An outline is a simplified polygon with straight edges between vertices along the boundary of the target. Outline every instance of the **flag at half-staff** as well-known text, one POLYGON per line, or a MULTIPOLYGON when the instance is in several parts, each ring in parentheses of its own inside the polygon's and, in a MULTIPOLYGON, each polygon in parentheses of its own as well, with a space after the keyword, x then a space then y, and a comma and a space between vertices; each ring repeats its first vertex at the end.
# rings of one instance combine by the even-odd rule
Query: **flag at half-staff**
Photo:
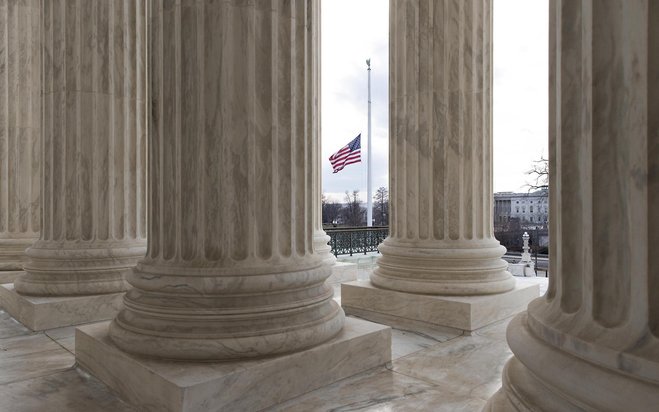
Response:
POLYGON ((358 136, 345 146, 328 158, 333 168, 333 173, 336 173, 340 171, 346 166, 355 163, 361 162, 361 133, 358 136))

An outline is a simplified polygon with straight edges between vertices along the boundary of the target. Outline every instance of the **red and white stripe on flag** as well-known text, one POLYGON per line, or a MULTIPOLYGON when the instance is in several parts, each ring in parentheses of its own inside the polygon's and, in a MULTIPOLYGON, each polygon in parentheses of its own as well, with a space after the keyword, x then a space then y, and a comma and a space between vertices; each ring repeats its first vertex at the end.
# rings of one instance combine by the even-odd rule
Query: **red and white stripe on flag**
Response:
POLYGON ((333 173, 336 173, 340 171, 346 166, 350 164, 361 162, 361 133, 358 136, 345 146, 328 158, 333 168, 333 173))

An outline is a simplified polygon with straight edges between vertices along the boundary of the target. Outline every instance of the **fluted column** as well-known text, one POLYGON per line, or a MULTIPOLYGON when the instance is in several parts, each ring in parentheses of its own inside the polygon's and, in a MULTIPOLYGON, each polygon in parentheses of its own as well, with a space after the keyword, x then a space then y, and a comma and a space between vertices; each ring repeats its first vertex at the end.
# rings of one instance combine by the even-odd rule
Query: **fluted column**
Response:
POLYGON ((128 279, 133 287, 125 297, 125 308, 110 325, 110 337, 124 351, 160 358, 201 360, 249 358, 296 351, 327 341, 342 329, 344 313, 332 299, 333 291, 324 282, 331 272, 313 248, 314 213, 313 180, 313 55, 319 49, 311 47, 319 0, 221 1, 205 0, 183 3, 156 0, 152 2, 151 75, 152 110, 151 115, 149 241, 147 255, 128 279))
POLYGON ((500 257, 506 252, 493 235, 492 147, 492 0, 458 1, 438 0, 391 0, 390 7, 390 185, 391 211, 389 236, 379 247, 381 254, 377 269, 371 274, 371 282, 379 287, 412 293, 468 295, 504 292, 514 288, 514 280, 506 270, 507 264, 500 257))
POLYGON ((40 60, 40 0, 21 1, 15 0, 0 0, 0 271, 22 270, 25 249, 38 239, 40 227, 40 195, 39 191, 40 171, 41 79, 40 60))
POLYGON ((110 293, 125 290, 124 276, 145 253, 145 185, 146 134, 145 111, 145 0, 84 1, 49 0, 42 2, 43 58, 43 178, 41 185, 43 204, 43 226, 40 238, 27 252, 26 273, 15 282, 16 292, 31 295, 72 295, 110 293))
POLYGON ((322 144, 321 121, 321 33, 320 23, 321 21, 320 10, 320 6, 313 11, 316 24, 312 28, 312 37, 309 46, 318 52, 308 54, 307 58, 311 59, 310 65, 312 73, 310 78, 312 83, 309 90, 313 104, 311 115, 311 121, 309 125, 311 129, 313 153, 312 173, 313 181, 312 191, 313 201, 312 207, 313 221, 313 240, 316 253, 320 255, 324 263, 332 265, 336 262, 336 258, 332 253, 329 244, 330 238, 323 229, 322 220, 322 205, 321 201, 322 193, 322 144))
POLYGON ((550 5, 550 180, 551 276, 547 295, 530 303, 527 313, 514 318, 508 330, 508 342, 515 355, 505 367, 503 388, 489 403, 488 410, 563 410, 634 411, 656 410, 659 403, 659 258, 654 249, 659 239, 659 215, 656 210, 659 199, 659 30, 655 22, 659 19, 659 3, 648 1, 551 0, 550 5))

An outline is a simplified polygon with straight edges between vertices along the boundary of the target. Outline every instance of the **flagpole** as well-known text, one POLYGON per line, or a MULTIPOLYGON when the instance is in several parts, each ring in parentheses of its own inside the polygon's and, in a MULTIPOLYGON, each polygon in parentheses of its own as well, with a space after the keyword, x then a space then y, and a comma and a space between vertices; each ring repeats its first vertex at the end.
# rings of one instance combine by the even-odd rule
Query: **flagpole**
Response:
POLYGON ((366 60, 368 68, 368 129, 367 152, 367 226, 372 227, 372 161, 371 138, 371 73, 370 58, 366 60))

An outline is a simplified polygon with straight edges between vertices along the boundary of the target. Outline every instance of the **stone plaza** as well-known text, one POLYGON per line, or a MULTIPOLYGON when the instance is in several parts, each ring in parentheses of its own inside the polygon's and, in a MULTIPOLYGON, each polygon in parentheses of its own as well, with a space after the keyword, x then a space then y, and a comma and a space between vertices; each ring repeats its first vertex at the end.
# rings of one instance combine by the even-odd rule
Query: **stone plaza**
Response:
POLYGON ((0 0, 0 314, 0 411, 314 411, 318 410, 539 411, 650 411, 659 409, 659 258, 650 250, 659 236, 659 140, 659 25, 659 3, 646 0, 550 0, 549 171, 550 279, 512 277, 503 258, 506 249, 494 238, 492 169, 492 0, 390 0, 389 236, 380 244, 376 266, 363 275, 354 264, 336 262, 321 224, 320 121, 320 0, 0 0))

